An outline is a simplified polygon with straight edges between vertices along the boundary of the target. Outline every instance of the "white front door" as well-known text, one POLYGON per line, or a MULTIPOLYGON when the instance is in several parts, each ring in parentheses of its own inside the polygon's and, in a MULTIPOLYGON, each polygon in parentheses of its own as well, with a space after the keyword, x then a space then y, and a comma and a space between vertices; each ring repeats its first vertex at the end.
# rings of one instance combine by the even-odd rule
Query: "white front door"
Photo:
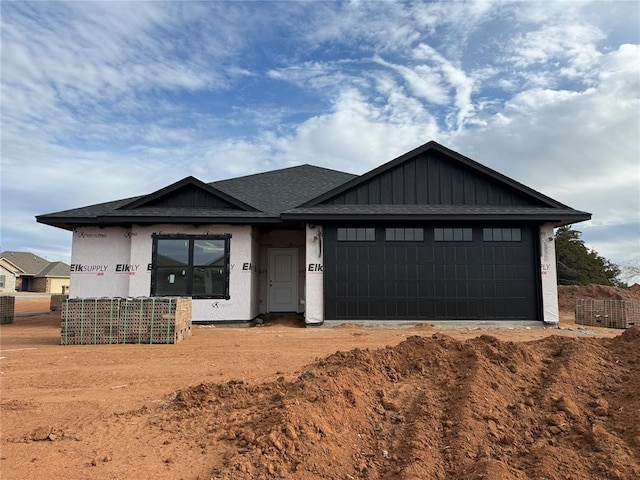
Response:
POLYGON ((294 248, 274 248, 269 250, 269 280, 269 312, 296 312, 298 305, 298 250, 294 248))

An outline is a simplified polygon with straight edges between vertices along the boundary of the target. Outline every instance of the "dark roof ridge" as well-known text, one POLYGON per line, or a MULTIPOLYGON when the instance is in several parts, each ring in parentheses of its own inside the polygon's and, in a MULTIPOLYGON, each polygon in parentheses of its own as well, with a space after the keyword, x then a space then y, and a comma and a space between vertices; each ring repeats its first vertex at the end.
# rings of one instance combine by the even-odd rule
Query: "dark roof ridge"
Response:
POLYGON ((214 181, 207 183, 210 185, 243 179, 247 179, 258 176, 265 175, 277 174, 289 170, 299 169, 304 167, 309 168, 317 169, 334 172, 340 174, 357 175, 335 169, 304 163, 306 164, 295 165, 272 170, 263 171, 237 177, 233 177, 214 181))

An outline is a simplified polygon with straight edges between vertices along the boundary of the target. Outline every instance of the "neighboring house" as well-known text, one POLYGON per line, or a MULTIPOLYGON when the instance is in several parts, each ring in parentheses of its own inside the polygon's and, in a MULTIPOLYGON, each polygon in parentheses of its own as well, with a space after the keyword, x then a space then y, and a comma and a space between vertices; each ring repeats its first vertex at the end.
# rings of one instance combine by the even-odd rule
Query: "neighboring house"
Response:
POLYGON ((0 292, 16 292, 20 291, 29 292, 58 293, 66 293, 69 287, 70 279, 70 266, 62 262, 50 262, 43 258, 28 252, 5 251, 0 253, 0 292))
POLYGON ((309 325, 335 320, 419 320, 532 321, 558 322, 554 228, 590 219, 590 214, 573 209, 432 141, 414 150, 361 176, 305 165, 209 183, 189 177, 147 195, 38 216, 38 222, 74 231, 70 294, 74 297, 131 296, 193 296, 193 321, 247 322, 269 312, 302 312, 309 325))

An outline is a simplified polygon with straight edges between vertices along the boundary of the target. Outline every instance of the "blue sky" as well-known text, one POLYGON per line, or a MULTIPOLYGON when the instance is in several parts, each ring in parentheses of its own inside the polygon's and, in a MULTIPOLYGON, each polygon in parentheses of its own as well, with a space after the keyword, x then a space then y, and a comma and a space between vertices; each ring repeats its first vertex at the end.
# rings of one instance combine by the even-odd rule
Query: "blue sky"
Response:
POLYGON ((592 221, 576 225, 588 246, 617 264, 640 260, 640 4, 635 1, 601 2, 393 2, 371 1, 337 2, 1 2, 1 250, 28 250, 52 260, 70 261, 71 233, 35 223, 36 215, 149 193, 191 174, 206 182, 306 163, 361 174, 432 139, 577 209, 593 213, 592 221))

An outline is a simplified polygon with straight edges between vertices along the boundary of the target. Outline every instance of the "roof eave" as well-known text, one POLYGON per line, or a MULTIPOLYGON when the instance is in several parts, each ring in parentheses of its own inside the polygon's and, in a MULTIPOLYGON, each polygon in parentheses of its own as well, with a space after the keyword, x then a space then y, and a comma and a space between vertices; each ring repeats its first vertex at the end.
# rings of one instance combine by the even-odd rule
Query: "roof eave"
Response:
POLYGON ((48 218, 36 217, 36 222, 59 228, 72 231, 78 227, 87 227, 91 226, 95 227, 122 226, 164 224, 196 224, 200 225, 209 224, 276 224, 282 223, 282 218, 276 216, 270 217, 222 217, 216 216, 206 217, 180 216, 182 217, 160 216, 146 217, 142 216, 133 218, 128 216, 100 216, 102 217, 81 218, 59 217, 50 217, 48 218))
POLYGON ((592 219, 590 214, 563 215, 535 214, 454 214, 414 213, 395 214, 387 213, 383 214, 377 213, 373 214, 351 213, 287 213, 282 215, 284 220, 317 221, 522 221, 542 223, 552 223, 558 227, 592 219))

